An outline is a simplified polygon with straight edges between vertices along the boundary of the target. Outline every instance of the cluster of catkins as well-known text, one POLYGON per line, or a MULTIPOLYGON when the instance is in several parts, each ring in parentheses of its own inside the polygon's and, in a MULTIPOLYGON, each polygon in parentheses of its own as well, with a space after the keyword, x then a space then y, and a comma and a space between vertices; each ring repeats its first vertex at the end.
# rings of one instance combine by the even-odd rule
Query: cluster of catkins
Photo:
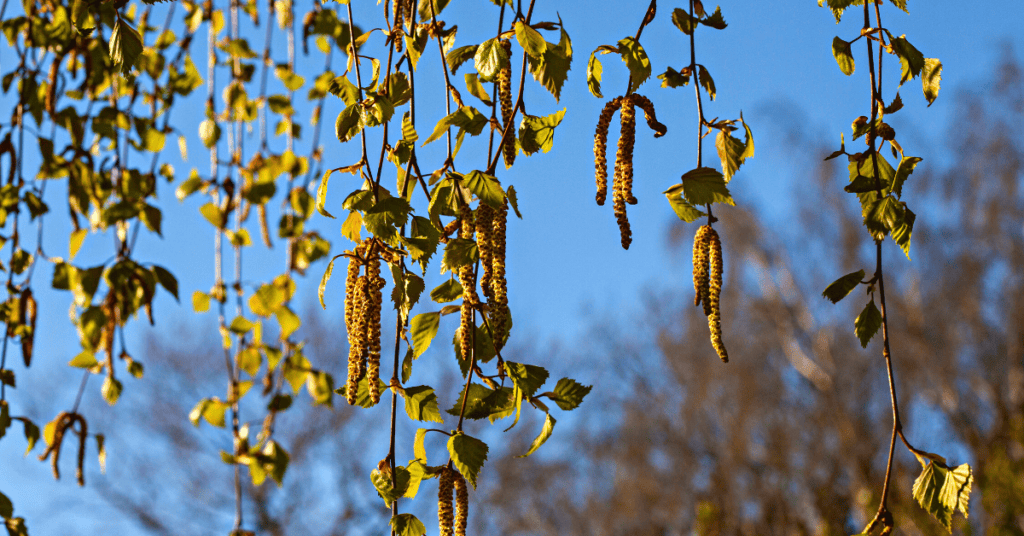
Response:
POLYGON ((456 470, 450 467, 446 467, 441 470, 439 477, 438 508, 439 528, 439 536, 465 536, 467 526, 469 501, 467 484, 463 476, 456 470), (455 504, 453 508, 453 488, 455 493, 455 504))
POLYGON ((388 252, 377 251, 379 244, 369 237, 350 253, 346 283, 345 318, 350 348, 348 366, 347 389, 347 400, 349 404, 355 404, 359 381, 365 375, 367 380, 369 394, 374 405, 380 400, 380 373, 382 288, 386 285, 380 274, 381 255, 388 252))
POLYGON ((620 136, 618 142, 614 172, 613 193, 613 206, 620 231, 622 247, 627 250, 633 238, 626 212, 626 203, 637 205, 637 200, 632 193, 633 171, 633 150, 636 126, 635 107, 639 106, 644 112, 648 126, 655 131, 654 138, 660 137, 666 133, 667 128, 657 121, 654 107, 650 100, 641 95, 633 93, 622 97, 616 97, 607 103, 602 111, 596 128, 594 145, 595 163, 595 175, 597 187, 596 202, 600 205, 604 205, 607 195, 607 142, 609 127, 616 109, 620 110, 620 136))
POLYGON ((720 238, 715 230, 709 225, 704 225, 699 228, 694 238, 693 255, 693 271, 695 294, 694 306, 700 305, 703 301, 703 310, 708 319, 711 343, 723 362, 728 362, 728 354, 722 340, 720 302, 720 298, 723 276, 723 262, 720 238))
MULTIPOLYGON (((489 309, 489 325, 495 344, 500 350, 510 328, 510 312, 508 307, 507 284, 505 271, 506 229, 508 208, 506 202, 496 209, 485 203, 481 202, 475 212, 466 205, 460 207, 459 238, 476 240, 480 257, 480 285, 489 309)), ((473 338, 472 331, 475 326, 474 311, 480 300, 476 292, 476 281, 473 265, 465 265, 459 268, 458 276, 463 292, 459 332, 461 354, 465 360, 471 355, 473 338)))
MULTIPOLYGON (((415 26, 415 14, 413 11, 414 0, 393 0, 392 7, 395 18, 395 29, 402 28, 407 20, 410 26, 415 26)), ((403 42, 400 36, 395 38, 395 42, 397 46, 398 51, 401 52, 403 42)))

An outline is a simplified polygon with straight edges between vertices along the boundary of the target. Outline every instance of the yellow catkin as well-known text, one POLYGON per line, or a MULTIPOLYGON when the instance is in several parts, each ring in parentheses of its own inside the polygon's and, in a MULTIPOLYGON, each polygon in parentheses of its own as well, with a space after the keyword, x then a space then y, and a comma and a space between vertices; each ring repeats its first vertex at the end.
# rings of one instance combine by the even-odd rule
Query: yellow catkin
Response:
POLYGON ((595 177, 597 188, 596 200, 598 205, 604 205, 607 195, 607 141, 610 122, 616 110, 620 108, 622 97, 617 97, 606 104, 599 117, 595 133, 594 142, 595 168, 595 177))
POLYGON ((403 18, 405 13, 405 9, 404 5, 407 0, 393 0, 392 6, 395 22, 392 35, 396 48, 400 52, 402 51, 403 41, 401 33, 401 29, 404 24, 403 18))
POLYGON ((368 260, 366 269, 367 289, 367 309, 366 313, 367 327, 366 333, 368 354, 367 361, 367 373, 368 391, 371 399, 374 404, 378 403, 380 399, 380 385, 379 380, 380 372, 382 289, 385 285, 385 281, 380 274, 381 270, 379 257, 375 255, 368 260))
POLYGON ((476 237, 480 257, 482 272, 480 279, 481 289, 485 297, 493 301, 493 291, 491 287, 492 277, 493 226, 494 210, 488 205, 481 202, 476 211, 475 219, 476 237))
MULTIPOLYGON (((479 301, 476 291, 476 281, 474 275, 474 267, 471 263, 459 267, 458 277, 463 288, 463 301, 460 312, 460 325, 459 330, 461 343, 460 350, 463 359, 469 359, 472 354, 473 332, 475 325, 475 312, 474 305, 479 301)), ((460 238, 467 239, 473 239, 474 231, 473 213, 468 205, 463 204, 460 209, 460 218, 462 222, 460 233, 460 238)))
POLYGON ((466 536, 466 532, 468 520, 469 494, 467 484, 464 478, 460 473, 453 471, 454 475, 455 504, 454 523, 454 536, 466 536))
POLYGON ((632 161, 635 138, 635 113, 631 99, 623 99, 620 108, 620 135, 615 165, 615 175, 613 185, 613 206, 620 231, 622 247, 627 250, 632 241, 631 230, 626 211, 626 204, 636 204, 636 200, 632 194, 632 184, 633 170, 632 161))
MULTIPOLYGON (((510 61, 499 71, 498 78, 498 94, 502 117, 502 128, 507 128, 508 123, 512 120, 513 106, 512 100, 511 77, 511 64, 510 61)), ((517 154, 513 131, 505 141, 502 147, 504 161, 506 168, 510 168, 514 163, 517 154)), ((511 43, 507 40, 502 40, 501 44, 511 61, 511 43)))
POLYGON ((447 244, 452 234, 459 230, 461 226, 461 219, 457 218, 445 226, 442 230, 440 241, 443 243, 447 244))
POLYGON ((510 328, 510 312, 508 306, 506 271, 506 234, 508 211, 507 201, 501 207, 494 212, 492 228, 493 228, 492 243, 492 269, 491 284, 493 299, 490 303, 491 317, 491 327, 495 344, 500 350, 510 328))
POLYGON ((710 307, 708 318, 711 342, 716 351, 723 362, 728 362, 728 354, 722 341, 720 297, 723 275, 723 262, 720 238, 715 230, 709 229, 709 265, 710 277, 709 291, 707 297, 710 307))
POLYGON ((349 353, 347 385, 347 401, 351 404, 355 404, 356 393, 361 367, 361 346, 362 334, 359 330, 359 314, 362 308, 359 289, 359 274, 362 263, 358 256, 364 248, 360 246, 354 250, 354 256, 349 258, 346 282, 345 313, 345 320, 349 345, 349 353))
POLYGON ((637 94, 629 95, 635 106, 639 107, 643 110, 646 122, 651 129, 655 131, 654 137, 657 138, 665 134, 668 131, 666 126, 657 121, 655 110, 652 102, 645 96, 637 94))
POLYGON ((453 510, 453 487, 454 483, 453 470, 447 467, 441 470, 439 478, 438 503, 438 510, 439 532, 440 536, 453 536, 454 513, 453 510))
POLYGON ((703 300, 706 309, 708 306, 708 302, 707 298, 709 286, 709 255, 708 251, 709 245, 709 234, 710 226, 704 225, 699 228, 695 234, 693 248, 693 278, 695 294, 694 305, 699 306, 703 300))

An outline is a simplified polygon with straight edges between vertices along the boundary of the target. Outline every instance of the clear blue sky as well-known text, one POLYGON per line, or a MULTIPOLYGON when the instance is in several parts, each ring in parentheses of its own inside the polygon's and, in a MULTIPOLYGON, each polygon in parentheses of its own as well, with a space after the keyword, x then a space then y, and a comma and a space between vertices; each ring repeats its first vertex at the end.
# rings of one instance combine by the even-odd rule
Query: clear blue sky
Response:
MULTIPOLYGON (((528 79, 527 103, 532 114, 541 115, 568 108, 551 153, 519 158, 512 173, 498 172, 503 184, 515 184, 524 220, 509 221, 510 303, 517 322, 513 336, 569 343, 584 334, 590 314, 627 315, 640 309, 643 289, 683 285, 690 281, 689 255, 667 249, 666 231, 675 218, 661 192, 695 166, 694 127, 695 107, 692 87, 664 90, 654 77, 638 90, 653 101, 670 132, 655 140, 640 126, 635 153, 635 194, 641 203, 629 209, 635 241, 628 252, 622 251, 611 207, 594 204, 592 140, 595 122, 604 102, 588 94, 585 77, 587 57, 597 45, 612 43, 635 32, 648 2, 538 1, 534 21, 562 19, 573 41, 574 63, 560 103, 528 79)), ((824 155, 807 153, 805 161, 795 163, 785 132, 794 116, 806 122, 801 128, 834 145, 866 106, 863 45, 853 49, 860 70, 852 77, 842 76, 831 56, 830 43, 836 34, 849 40, 860 32, 856 14, 837 26, 830 12, 806 0, 799 2, 735 2, 722 5, 729 28, 720 32, 702 28, 697 34, 697 55, 715 78, 719 99, 704 104, 706 117, 736 118, 741 110, 754 133, 758 151, 729 185, 737 204, 755 209, 778 224, 779 235, 785 235, 787 196, 800 193, 801 170, 824 155)), ((993 68, 1006 42, 1021 56, 1020 22, 1024 8, 1019 0, 1001 0, 970 10, 961 2, 910 2, 911 16, 890 8, 883 11, 887 26, 897 35, 904 33, 923 54, 943 61, 943 93, 927 111, 916 80, 901 91, 906 107, 896 118, 896 129, 909 134, 903 148, 914 155, 916 148, 938 143, 954 121, 951 93, 981 80, 993 68)), ((164 240, 144 235, 135 251, 138 258, 171 267, 179 277, 182 299, 180 307, 164 295, 157 300, 158 330, 165 336, 182 322, 205 325, 215 335, 215 317, 193 315, 189 297, 193 290, 208 290, 213 282, 213 229, 198 217, 198 196, 179 206, 171 188, 163 184, 160 194, 164 209, 164 240)), ((47 534, 46 510, 54 493, 81 499, 70 477, 53 484, 44 463, 19 459, 23 446, 17 424, 0 445, 0 481, 34 534, 47 534)), ((61 379, 64 385, 77 385, 78 375, 62 365, 77 352, 77 338, 65 315, 70 297, 51 295, 41 327, 47 335, 36 343, 39 365, 27 373, 19 370, 19 389, 10 393, 16 414, 19 393, 61 379)), ((664 3, 642 38, 656 74, 688 63, 688 44, 669 19, 673 3, 664 3)), ((479 42, 493 34, 495 8, 483 0, 455 0, 444 18, 461 27, 457 46, 479 42), (488 29, 475 35, 469 30, 474 18, 486 15, 488 29)), ((169 157, 183 178, 192 165, 207 173, 207 160, 192 120, 200 114, 204 86, 192 104, 181 104, 173 111, 189 138, 190 163, 181 163, 168 137, 169 157)), ((428 71, 437 67, 436 49, 431 47, 418 72, 417 91, 436 93, 435 106, 421 106, 418 121, 421 140, 443 114, 442 87, 428 71)), ((335 98, 325 110, 323 142, 329 168, 351 164, 359 159, 357 144, 339 145, 333 134, 333 120, 342 107, 335 98)), ((281 271, 283 243, 270 254, 260 244, 246 252, 245 280, 266 280, 281 271)), ((66 257, 66 223, 61 223, 64 185, 54 183, 48 201, 54 210, 47 228, 47 254, 66 257)), ((605 97, 615 97, 626 85, 626 68, 613 56, 603 56, 605 97)), ((111 254, 110 239, 90 235, 76 263, 99 263, 111 254)), ((335 254, 351 245, 339 235, 340 220, 329 221, 317 215, 311 222, 333 245, 335 254)), ((325 262, 314 266, 300 286, 298 302, 313 303, 325 262)), ((375 2, 355 1, 356 22, 365 29, 376 26, 381 12, 375 2)), ((327 207, 337 215, 344 195, 352 189, 349 176, 334 176, 327 207)), ((341 276, 328 287, 328 316, 340 324, 343 293, 341 276)), ((466 141, 464 172, 479 166, 480 141, 466 141)), ((301 73, 321 70, 323 60, 311 42, 311 57, 299 60, 301 73)), ((129 344, 139 349, 148 327, 141 321, 131 324, 129 344)), ((195 51, 197 65, 205 76, 205 39, 198 38, 195 51)), ((67 406, 75 393, 55 393, 54 411, 67 406)), ((438 142, 421 153, 422 162, 437 163, 438 142)), ((13 53, 5 41, 0 47, 3 67, 9 70, 13 53)), ((127 380, 125 403, 144 384, 127 380)), ((307 125, 300 147, 306 152, 312 131, 307 125)), ((380 49, 379 33, 370 39, 367 51, 380 49)), ((49 281, 48 266, 42 265, 38 282, 49 281)), ((262 48, 262 29, 249 37, 262 48)), ((3 109, 13 108, 10 92, 4 96, 3 109)), ((713 156, 713 140, 707 140, 704 151, 713 156)), ((86 396, 98 396, 98 381, 86 396)), ((383 182, 393 186, 393 174, 383 182)))

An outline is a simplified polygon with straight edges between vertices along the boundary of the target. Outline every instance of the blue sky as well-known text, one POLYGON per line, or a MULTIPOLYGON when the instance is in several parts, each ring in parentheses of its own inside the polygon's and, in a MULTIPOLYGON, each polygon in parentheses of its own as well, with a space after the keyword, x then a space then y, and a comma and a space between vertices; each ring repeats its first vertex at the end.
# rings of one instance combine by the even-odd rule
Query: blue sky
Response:
MULTIPOLYGON (((513 337, 568 343, 586 334, 593 316, 638 313, 643 290, 686 285, 690 281, 689 254, 667 247, 667 228, 677 221, 661 192, 695 166, 693 88, 663 89, 654 76, 638 90, 653 101, 669 134, 655 140, 641 124, 636 141, 634 193, 641 203, 629 209, 635 239, 629 251, 622 251, 611 207, 594 204, 592 137, 596 120, 604 102, 586 91, 586 61, 593 48, 634 34, 648 2, 538 1, 533 20, 562 20, 573 41, 574 62, 560 102, 528 79, 526 101, 531 114, 544 115, 568 108, 551 153, 520 158, 511 172, 498 171, 503 184, 515 184, 524 219, 510 221, 508 247, 511 308, 517 322, 513 337)), ((861 42, 853 49, 859 70, 851 77, 843 76, 832 58, 830 44, 834 35, 849 40, 859 33, 859 17, 853 12, 838 26, 829 11, 809 0, 783 3, 735 2, 721 6, 729 27, 719 32, 702 28, 697 35, 697 58, 715 78, 719 98, 704 102, 706 117, 737 118, 741 110, 756 139, 757 151, 729 185, 738 205, 753 209, 774 223, 780 236, 786 236, 788 198, 801 193, 801 173, 825 154, 806 154, 796 160, 786 131, 795 123, 831 148, 867 106, 866 60, 861 42)), ((925 55, 943 61, 943 90, 935 104, 927 109, 917 81, 908 82, 901 92, 906 107, 892 119, 908 154, 932 154, 956 120, 951 92, 971 87, 992 70, 1006 43, 1021 57, 1020 21, 1024 11, 1019 0, 1002 0, 971 10, 961 2, 910 2, 910 16, 888 6, 882 13, 893 35, 904 34, 925 55)), ((171 268, 179 278, 182 300, 180 306, 164 294, 157 302, 157 332, 166 337, 183 322, 205 325, 214 337, 216 318, 192 314, 189 295, 213 285, 213 229, 198 216, 199 195, 179 205, 171 187, 162 184, 160 193, 164 217, 164 239, 142 235, 135 256, 171 268)), ((10 392, 15 414, 21 391, 51 385, 55 378, 75 387, 79 376, 62 365, 77 352, 77 337, 65 314, 71 297, 50 293, 41 327, 47 335, 37 343, 39 366, 19 373, 19 389, 10 392)), ((670 23, 672 4, 664 3, 642 39, 656 74, 689 63, 688 40, 670 23)), ((443 17, 461 28, 456 46, 477 43, 493 35, 497 9, 484 0, 456 0, 443 17), (477 17, 487 17, 486 31, 472 31, 477 17)), ((180 162, 170 136, 168 157, 183 178, 194 165, 206 174, 207 162, 193 118, 201 114, 205 86, 191 102, 179 105, 174 112, 189 140, 190 162, 180 162)), ((443 113, 436 49, 431 46, 417 73, 417 92, 437 95, 419 108, 418 129, 423 139, 443 113)), ((19 458, 23 447, 16 424, 0 447, 0 483, 47 476, 45 464, 19 458)), ((69 478, 58 484, 47 483, 3 491, 13 498, 18 512, 40 527, 48 502, 31 499, 35 492, 78 494, 69 478)), ((342 107, 337 99, 328 99, 322 136, 328 167, 348 165, 359 159, 357 143, 339 144, 333 133, 333 120, 342 107)), ((245 280, 268 280, 282 270, 282 242, 270 253, 259 244, 245 252, 245 280)), ((49 256, 67 256, 61 184, 52 184, 47 202, 55 209, 48 222, 46 249, 49 256)), ((626 84, 626 69, 615 56, 603 56, 605 98, 618 96, 626 84)), ((76 262, 86 265, 103 261, 112 254, 110 237, 90 236, 76 262)), ((335 255, 351 245, 337 232, 342 222, 317 216, 310 223, 332 242, 335 255)), ((334 175, 327 206, 337 216, 344 196, 355 187, 349 176, 334 175)), ((325 262, 314 265, 299 286, 299 303, 313 303, 325 262)), ((328 286, 326 315, 340 324, 344 282, 338 276, 328 286)), ((467 140, 460 172, 480 167, 486 139, 467 140)), ((381 10, 374 2, 356 1, 355 22, 366 29, 376 26, 381 10)), ((299 59, 299 74, 320 71, 324 61, 311 42, 311 57, 299 59)), ((129 327, 129 345, 138 348, 151 329, 140 320, 129 327)), ((442 141, 421 151, 425 169, 438 162, 442 141)), ((885 95, 889 100, 899 63, 887 58, 885 95)), ((196 39, 195 59, 205 76, 205 39, 196 39)), ((74 393, 58 392, 52 402, 55 409, 69 405, 74 393)), ((9 71, 14 52, 3 42, 0 63, 9 71)), ((307 152, 312 130, 307 125, 298 146, 307 152)), ((705 153, 717 167, 712 138, 705 141, 705 153)), ((48 265, 41 265, 37 287, 49 281, 48 265)), ((368 42, 367 53, 381 48, 379 33, 368 42)), ((433 268, 426 288, 443 281, 433 268)), ((143 384, 128 380, 126 398, 143 384)), ((13 108, 12 93, 3 96, 3 109, 13 108)), ((262 30, 248 35, 262 49, 262 30)), ((99 382, 94 380, 86 396, 98 396, 99 382)), ((382 182, 393 189, 393 172, 382 182)), ((437 310, 426 303, 415 312, 437 310)), ((454 81, 460 87, 464 67, 454 81)), ((336 57, 334 71, 343 70, 336 57)), ((418 211, 426 205, 417 197, 418 211)))

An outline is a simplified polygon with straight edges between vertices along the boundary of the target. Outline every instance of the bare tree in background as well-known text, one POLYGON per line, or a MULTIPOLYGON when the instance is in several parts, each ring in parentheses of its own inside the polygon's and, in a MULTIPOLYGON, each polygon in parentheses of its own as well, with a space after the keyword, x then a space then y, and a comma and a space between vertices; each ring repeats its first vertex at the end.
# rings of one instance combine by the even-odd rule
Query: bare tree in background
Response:
MULTIPOLYGON (((560 458, 496 461, 504 482, 487 498, 492 515, 478 520, 485 533, 508 535, 604 535, 849 534, 865 524, 877 500, 891 428, 885 370, 877 351, 862 350, 849 321, 864 303, 855 293, 838 308, 821 298, 825 274, 846 273, 871 264, 855 200, 838 192, 847 172, 823 161, 794 192, 801 218, 771 228, 751 214, 733 210, 723 219, 728 283, 723 301, 724 331, 734 361, 723 367, 707 340, 706 321, 690 304, 692 289, 661 292, 649 298, 642 320, 615 331, 603 325, 590 353, 605 371, 595 389, 620 396, 599 410, 617 417, 617 425, 604 429, 580 428, 570 456, 560 458), (511 498, 504 490, 519 489, 511 498)), ((1024 84, 1019 63, 1008 54, 984 93, 960 93, 949 138, 948 170, 921 169, 912 176, 931 208, 918 218, 911 261, 890 254, 886 269, 899 275, 890 304, 898 392, 908 405, 904 425, 913 442, 927 450, 957 452, 976 469, 971 522, 958 521, 954 532, 1000 535, 1024 535, 1024 178, 1024 84), (954 437, 954 447, 938 444, 954 437)), ((897 533, 928 535, 946 532, 913 501, 910 487, 919 469, 912 456, 897 458, 890 504, 899 522, 897 533)), ((687 258, 691 230, 680 223, 672 239, 687 258)), ((804 139, 799 154, 828 154, 804 139)))

